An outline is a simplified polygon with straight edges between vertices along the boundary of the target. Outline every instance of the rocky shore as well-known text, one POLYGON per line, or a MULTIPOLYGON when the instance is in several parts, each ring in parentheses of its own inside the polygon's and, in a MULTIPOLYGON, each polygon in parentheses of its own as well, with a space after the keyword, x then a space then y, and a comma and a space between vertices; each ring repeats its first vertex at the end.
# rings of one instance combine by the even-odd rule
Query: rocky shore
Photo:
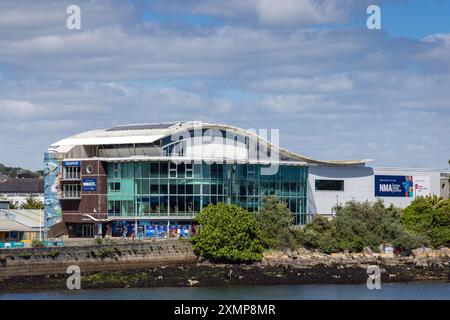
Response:
MULTIPOLYGON (((252 285, 313 284, 337 283, 341 284, 358 283, 365 283, 368 277, 367 268, 370 264, 380 266, 382 282, 406 282, 428 280, 449 280, 450 268, 449 270, 450 248, 444 248, 433 250, 426 248, 421 248, 413 251, 411 256, 400 257, 389 254, 378 254, 366 249, 361 253, 338 253, 329 255, 302 249, 297 250, 275 251, 266 252, 261 262, 250 264, 219 264, 201 260, 183 264, 179 263, 138 268, 127 268, 125 264, 121 269, 97 272, 82 272, 81 284, 83 289, 143 287, 176 287, 252 285)), ((23 276, 12 276, 0 278, 0 291, 49 290, 65 290, 67 275, 60 273, 50 274, 23 276)))
POLYGON ((361 253, 353 253, 345 252, 339 253, 325 254, 315 251, 311 251, 301 248, 297 250, 275 251, 269 251, 265 253, 263 258, 259 265, 266 266, 285 265, 303 267, 311 267, 319 265, 328 266, 338 265, 343 266, 353 266, 362 268, 366 268, 370 265, 388 266, 424 268, 434 267, 449 271, 450 254, 450 250, 447 246, 436 250, 428 248, 419 248, 412 251, 411 255, 407 256, 398 256, 393 254, 375 253, 369 248, 365 248, 361 253))

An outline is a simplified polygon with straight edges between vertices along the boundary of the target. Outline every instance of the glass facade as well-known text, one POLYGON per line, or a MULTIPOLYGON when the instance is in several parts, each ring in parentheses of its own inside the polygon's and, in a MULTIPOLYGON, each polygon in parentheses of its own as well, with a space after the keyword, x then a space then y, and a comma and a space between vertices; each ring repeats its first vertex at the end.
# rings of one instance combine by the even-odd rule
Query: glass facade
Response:
POLYGON ((308 168, 304 166, 280 165, 277 175, 261 175, 262 165, 250 164, 234 164, 178 163, 167 161, 141 161, 139 162, 114 162, 108 163, 108 213, 111 218, 156 219, 191 219, 210 203, 214 204, 220 202, 237 204, 251 212, 257 211, 262 203, 262 199, 268 195, 276 195, 281 201, 285 201, 290 209, 296 215, 295 224, 306 224, 307 188, 308 168))

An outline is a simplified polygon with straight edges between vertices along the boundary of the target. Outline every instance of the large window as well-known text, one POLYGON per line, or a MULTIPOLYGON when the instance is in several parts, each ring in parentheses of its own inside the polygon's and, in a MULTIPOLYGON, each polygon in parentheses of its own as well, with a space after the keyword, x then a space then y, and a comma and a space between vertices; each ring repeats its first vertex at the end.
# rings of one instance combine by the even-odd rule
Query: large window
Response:
POLYGON ((156 217, 192 217, 211 203, 223 202, 236 204, 252 212, 258 211, 262 204, 265 195, 275 195, 287 204, 289 208, 296 216, 296 223, 302 223, 306 222, 307 202, 307 183, 308 175, 306 166, 281 165, 278 172, 273 175, 262 175, 262 165, 252 164, 209 164, 175 163, 167 161, 142 161, 142 162, 116 163, 108 163, 108 197, 110 214, 123 217, 147 216, 156 217))
POLYGON ((81 194, 81 185, 79 184, 64 184, 63 191, 63 198, 66 199, 77 199, 81 197, 80 192, 81 194))
POLYGON ((318 191, 344 191, 344 180, 328 180, 318 179, 316 180, 315 181, 315 190, 318 191))
POLYGON ((63 174, 63 178, 66 180, 79 180, 80 178, 80 167, 78 166, 65 166, 64 169, 63 174))

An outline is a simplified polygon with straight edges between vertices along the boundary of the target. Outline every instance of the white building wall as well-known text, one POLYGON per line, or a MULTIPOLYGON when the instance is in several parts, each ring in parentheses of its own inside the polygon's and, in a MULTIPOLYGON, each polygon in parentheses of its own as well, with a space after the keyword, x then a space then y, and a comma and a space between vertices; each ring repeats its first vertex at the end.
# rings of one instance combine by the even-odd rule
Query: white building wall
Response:
MULTIPOLYGON (((374 168, 362 166, 327 166, 319 165, 309 167, 309 198, 308 207, 309 213, 314 214, 333 215, 333 208, 337 204, 342 205, 349 201, 357 201, 359 202, 368 201, 372 202, 378 200, 375 196, 375 175, 410 176, 416 176, 429 177, 430 181, 430 194, 440 195, 440 172, 435 170, 425 169, 403 168, 374 168), (344 180, 344 191, 315 191, 315 179, 336 180, 344 180)), ((407 207, 414 198, 398 197, 378 197, 384 201, 386 205, 394 204, 395 206, 403 208, 407 207)))

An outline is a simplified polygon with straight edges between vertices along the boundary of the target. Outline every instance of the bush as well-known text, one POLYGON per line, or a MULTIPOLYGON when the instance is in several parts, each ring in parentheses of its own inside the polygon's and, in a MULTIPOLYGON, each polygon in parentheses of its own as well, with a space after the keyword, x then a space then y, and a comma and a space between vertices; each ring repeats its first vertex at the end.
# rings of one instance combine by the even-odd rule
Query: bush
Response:
POLYGON ((405 210, 402 216, 402 221, 408 230, 416 233, 420 236, 429 240, 430 243, 435 247, 442 245, 450 245, 450 200, 444 200, 441 198, 434 196, 416 198, 405 210))
POLYGON ((294 216, 288 208, 286 202, 281 202, 274 196, 270 196, 263 199, 263 205, 256 215, 256 219, 260 232, 261 243, 267 248, 274 248, 291 247, 294 241, 292 232, 289 230, 289 226, 294 222, 294 216))
POLYGON ((340 251, 340 247, 339 240, 337 239, 335 223, 322 216, 315 216, 312 221, 298 232, 296 238, 299 244, 301 244, 310 249, 319 249, 325 253, 329 253, 336 252, 340 251))
POLYGON ((106 244, 106 241, 103 239, 99 237, 97 237, 94 239, 94 243, 97 245, 102 245, 106 244))
POLYGON ((195 220, 200 224, 199 233, 192 238, 194 246, 194 250, 201 256, 214 261, 235 262, 248 262, 261 260, 263 248, 260 243, 258 227, 254 216, 250 213, 242 208, 235 205, 229 205, 221 203, 214 205, 210 205, 199 213, 195 220))
POLYGON ((347 250, 354 252, 361 252, 366 246, 371 248, 375 252, 379 251, 379 245, 383 242, 392 244, 395 247, 401 247, 407 249, 413 249, 427 243, 426 239, 407 230, 401 223, 401 210, 391 206, 386 208, 381 200, 371 204, 368 202, 363 203, 353 202, 349 202, 345 206, 337 208, 336 218, 328 219, 322 216, 318 216, 314 217, 311 223, 305 226, 297 237, 300 243, 307 247, 319 249, 326 253, 337 252, 347 250))
POLYGON ((44 247, 44 243, 41 241, 37 239, 33 239, 31 243, 31 247, 37 248, 38 247, 44 247))

